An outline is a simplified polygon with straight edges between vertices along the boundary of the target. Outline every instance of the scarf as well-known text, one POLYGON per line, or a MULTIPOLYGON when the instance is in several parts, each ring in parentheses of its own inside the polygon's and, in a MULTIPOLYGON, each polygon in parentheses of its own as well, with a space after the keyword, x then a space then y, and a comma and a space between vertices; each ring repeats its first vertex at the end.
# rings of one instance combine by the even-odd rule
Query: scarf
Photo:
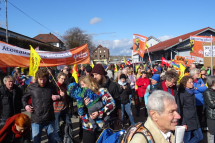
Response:
POLYGON ((30 131, 30 127, 27 128, 27 130, 26 128, 24 132, 18 132, 16 129, 14 121, 15 123, 15 118, 20 114, 17 114, 13 116, 9 118, 8 118, 4 126, 0 131, 0 142, 3 142, 4 139, 11 129, 12 129, 13 133, 15 134, 15 138, 19 138, 24 136, 30 131))
POLYGON ((194 88, 190 89, 186 88, 185 89, 188 93, 192 95, 193 94, 195 89, 194 88))
MULTIPOLYGON (((164 91, 168 92, 168 90, 166 86, 165 81, 162 82, 162 87, 164 91)), ((171 93, 174 97, 174 91, 173 87, 169 88, 171 89, 171 93)))
POLYGON ((118 79, 118 84, 122 86, 126 85, 127 82, 126 81, 123 83, 119 80, 118 79))
POLYGON ((133 79, 133 75, 128 75, 128 77, 132 83, 134 80, 133 79))
MULTIPOLYGON (((58 81, 57 83, 59 87, 60 87, 63 92, 64 90, 65 96, 66 99, 67 95, 66 97, 67 90, 65 86, 64 88, 64 85, 59 83, 58 81)), ((55 101, 55 106, 57 106, 59 102, 60 101, 55 101)), ((60 94, 60 88, 58 91, 58 94, 60 94)))

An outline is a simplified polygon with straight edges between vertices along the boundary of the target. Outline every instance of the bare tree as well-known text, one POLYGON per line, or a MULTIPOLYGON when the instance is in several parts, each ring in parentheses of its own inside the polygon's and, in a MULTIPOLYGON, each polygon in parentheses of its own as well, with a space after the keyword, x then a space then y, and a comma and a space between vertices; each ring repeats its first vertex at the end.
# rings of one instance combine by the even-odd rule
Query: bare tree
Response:
POLYGON ((70 49, 78 47, 87 43, 88 45, 90 57, 92 55, 93 51, 95 48, 95 46, 92 41, 92 36, 88 34, 85 34, 85 31, 81 30, 79 27, 76 27, 72 28, 65 32, 65 33, 62 39, 65 45, 67 50, 70 49))

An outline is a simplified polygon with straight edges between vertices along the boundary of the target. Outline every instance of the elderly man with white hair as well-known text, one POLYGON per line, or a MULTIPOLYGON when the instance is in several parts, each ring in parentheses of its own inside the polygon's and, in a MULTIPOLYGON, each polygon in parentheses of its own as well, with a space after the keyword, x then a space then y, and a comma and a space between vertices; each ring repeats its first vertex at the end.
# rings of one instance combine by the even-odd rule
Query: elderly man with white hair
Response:
MULTIPOLYGON (((169 143, 169 142, 173 143, 175 138, 171 131, 175 130, 176 124, 177 126, 177 121, 181 118, 179 114, 177 112, 177 104, 176 104, 174 96, 167 92, 159 90, 158 90, 156 91, 155 91, 149 96, 147 104, 147 109, 149 117, 148 116, 147 120, 144 125, 150 132, 152 136, 155 143, 169 143)), ((133 137, 130 143, 146 143, 148 142, 145 138, 141 133, 136 133, 133 137)))
POLYGON ((201 125, 202 118, 202 114, 204 102, 203 93, 207 88, 203 80, 200 78, 199 77, 200 72, 199 69, 195 68, 191 69, 189 74, 191 75, 189 76, 192 76, 194 83, 193 81, 193 86, 195 90, 194 91, 195 96, 196 100, 196 107, 199 120, 199 121, 201 125))

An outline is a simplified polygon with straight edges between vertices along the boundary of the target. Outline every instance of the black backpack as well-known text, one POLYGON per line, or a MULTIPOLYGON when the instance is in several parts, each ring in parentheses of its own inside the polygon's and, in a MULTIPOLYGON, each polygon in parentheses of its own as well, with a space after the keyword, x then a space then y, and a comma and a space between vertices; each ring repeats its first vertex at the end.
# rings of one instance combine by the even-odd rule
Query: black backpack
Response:
POLYGON ((63 141, 63 143, 76 143, 74 141, 72 127, 72 123, 66 123, 64 122, 60 127, 61 132, 61 136, 64 136, 63 141))

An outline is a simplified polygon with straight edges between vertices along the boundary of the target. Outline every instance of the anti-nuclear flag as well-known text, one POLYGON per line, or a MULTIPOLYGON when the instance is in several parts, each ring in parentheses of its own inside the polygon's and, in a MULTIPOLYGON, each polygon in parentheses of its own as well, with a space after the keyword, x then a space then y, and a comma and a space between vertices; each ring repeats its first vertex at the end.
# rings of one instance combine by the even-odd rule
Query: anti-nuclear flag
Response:
POLYGON ((92 60, 90 65, 93 69, 94 65, 94 64, 92 60))
POLYGON ((203 58, 203 43, 214 41, 215 41, 215 37, 211 38, 210 36, 200 36, 192 35, 194 36, 190 36, 190 48, 191 46, 190 54, 191 56, 195 56, 203 58))
POLYGON ((41 58, 40 57, 31 45, 30 46, 30 60, 29 75, 31 76, 35 76, 36 73, 39 67, 40 62, 41 58))
POLYGON ((78 83, 78 75, 77 68, 77 64, 76 64, 73 66, 72 75, 74 78, 76 83, 78 83))
POLYGON ((180 80, 184 77, 185 69, 186 69, 180 62, 179 69, 179 74, 178 83, 180 83, 180 80))
POLYGON ((135 53, 139 53, 139 54, 143 59, 144 55, 146 46, 147 38, 147 37, 141 35, 135 34, 133 34, 133 52, 135 53))
POLYGON ((117 66, 118 65, 114 64, 115 65, 114 69, 114 73, 118 72, 117 71, 117 66))

